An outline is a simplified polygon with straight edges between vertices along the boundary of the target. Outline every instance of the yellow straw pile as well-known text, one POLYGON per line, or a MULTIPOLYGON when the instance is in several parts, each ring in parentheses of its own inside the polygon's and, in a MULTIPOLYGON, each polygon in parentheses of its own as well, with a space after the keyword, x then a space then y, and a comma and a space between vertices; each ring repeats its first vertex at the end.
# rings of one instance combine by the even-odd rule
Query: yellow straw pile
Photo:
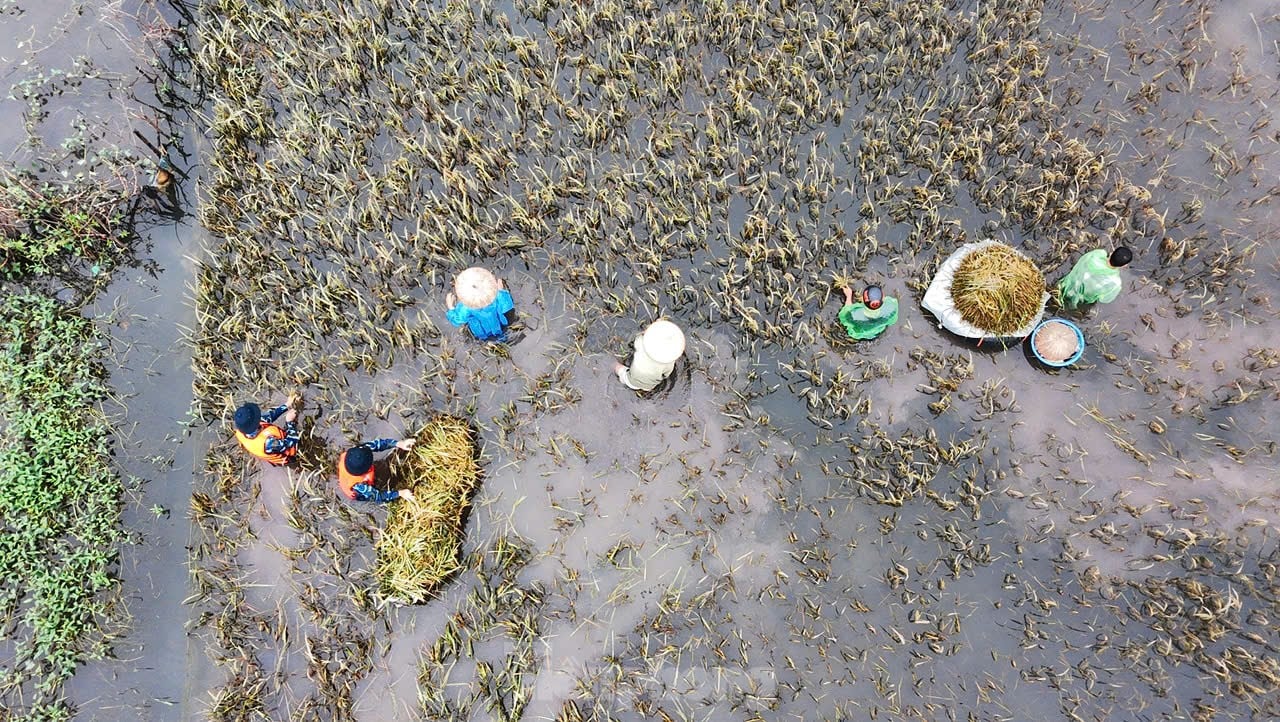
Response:
POLYGON ((1014 333, 1032 321, 1040 309, 1045 286, 1043 275, 1036 266, 1019 253, 1007 246, 995 244, 977 250, 964 257, 954 272, 950 291, 953 303, 963 319, 979 329, 997 335, 1014 333))
POLYGON ((391 505, 386 527, 376 545, 375 574, 383 594, 409 604, 426 602, 436 586, 459 568, 463 516, 479 477, 474 441, 468 423, 453 417, 441 416, 428 423, 417 439, 417 443, 393 469, 393 475, 415 494, 413 500, 402 499, 391 505))

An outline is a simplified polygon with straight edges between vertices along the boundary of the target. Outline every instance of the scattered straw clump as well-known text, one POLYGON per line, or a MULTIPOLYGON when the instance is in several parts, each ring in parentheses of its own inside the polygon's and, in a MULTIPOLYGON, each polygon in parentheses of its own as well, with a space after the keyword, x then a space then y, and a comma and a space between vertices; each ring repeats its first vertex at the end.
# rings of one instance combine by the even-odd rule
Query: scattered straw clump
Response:
POLYGON ((964 320, 978 328, 994 334, 1013 334, 1032 321, 1040 309, 1045 286, 1044 277, 1037 267, 1025 257, 1008 246, 992 244, 970 253, 960 263, 954 273, 951 286, 952 301, 964 320))
POLYGON ((395 474, 402 486, 412 490, 415 499, 397 501, 391 507, 386 527, 376 545, 377 557, 375 572, 383 594, 411 604, 424 603, 436 586, 458 568, 463 528, 463 516, 479 477, 472 432, 467 423, 457 418, 442 416, 430 422, 419 435, 415 447, 396 465, 395 474))

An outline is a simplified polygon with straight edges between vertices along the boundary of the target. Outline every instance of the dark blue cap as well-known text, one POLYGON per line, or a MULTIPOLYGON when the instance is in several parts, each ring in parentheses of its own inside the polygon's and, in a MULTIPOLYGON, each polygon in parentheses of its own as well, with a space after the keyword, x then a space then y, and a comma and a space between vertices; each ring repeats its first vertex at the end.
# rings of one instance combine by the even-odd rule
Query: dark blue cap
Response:
POLYGON ((255 434, 259 430, 262 417, 260 407, 256 404, 251 402, 243 405, 237 409, 234 415, 234 423, 237 429, 242 433, 246 435, 250 435, 255 434))
POLYGON ((373 453, 365 446, 361 445, 350 449, 345 454, 344 465, 347 473, 358 476, 365 474, 371 468, 373 461, 373 453))

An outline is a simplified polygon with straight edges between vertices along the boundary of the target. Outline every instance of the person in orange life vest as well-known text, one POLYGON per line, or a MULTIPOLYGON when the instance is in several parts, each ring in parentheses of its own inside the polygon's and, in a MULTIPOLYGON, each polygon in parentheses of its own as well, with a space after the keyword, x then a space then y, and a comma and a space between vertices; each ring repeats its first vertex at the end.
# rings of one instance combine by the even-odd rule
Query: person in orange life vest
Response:
POLYGON ((240 444, 254 456, 277 466, 286 465, 296 453, 300 432, 295 422, 297 412, 287 404, 281 405, 264 414, 260 410, 259 405, 249 402, 239 407, 234 414, 235 435, 240 444), (285 416, 286 428, 282 429, 273 423, 283 414, 285 416))
POLYGON ((402 490, 380 491, 374 484, 375 470, 373 464, 373 453, 394 448, 407 451, 415 445, 415 439, 403 439, 399 441, 392 439, 378 439, 365 442, 342 453, 338 459, 337 470, 340 490, 348 499, 361 501, 388 502, 401 498, 412 500, 413 494, 408 489, 402 490))

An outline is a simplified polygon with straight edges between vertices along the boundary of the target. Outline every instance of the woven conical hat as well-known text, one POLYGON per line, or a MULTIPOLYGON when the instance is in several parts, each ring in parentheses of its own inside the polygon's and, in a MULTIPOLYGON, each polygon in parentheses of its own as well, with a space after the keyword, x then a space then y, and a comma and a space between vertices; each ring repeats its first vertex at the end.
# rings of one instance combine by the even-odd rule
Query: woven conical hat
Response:
POLYGON ((653 322, 645 329, 642 339, 644 351, 649 357, 660 363, 672 363, 682 356, 685 347, 685 341, 684 334, 678 326, 670 321, 664 319, 653 322))
POLYGON ((1079 348, 1078 340, 1074 331, 1065 324, 1053 321, 1044 324, 1037 332, 1033 341, 1037 352, 1047 361, 1056 362, 1064 361, 1072 357, 1079 348))
POLYGON ((455 292, 459 302, 472 309, 481 309, 486 307, 495 300, 499 287, 498 279, 489 271, 481 267, 471 267, 458 274, 455 280, 455 292))

